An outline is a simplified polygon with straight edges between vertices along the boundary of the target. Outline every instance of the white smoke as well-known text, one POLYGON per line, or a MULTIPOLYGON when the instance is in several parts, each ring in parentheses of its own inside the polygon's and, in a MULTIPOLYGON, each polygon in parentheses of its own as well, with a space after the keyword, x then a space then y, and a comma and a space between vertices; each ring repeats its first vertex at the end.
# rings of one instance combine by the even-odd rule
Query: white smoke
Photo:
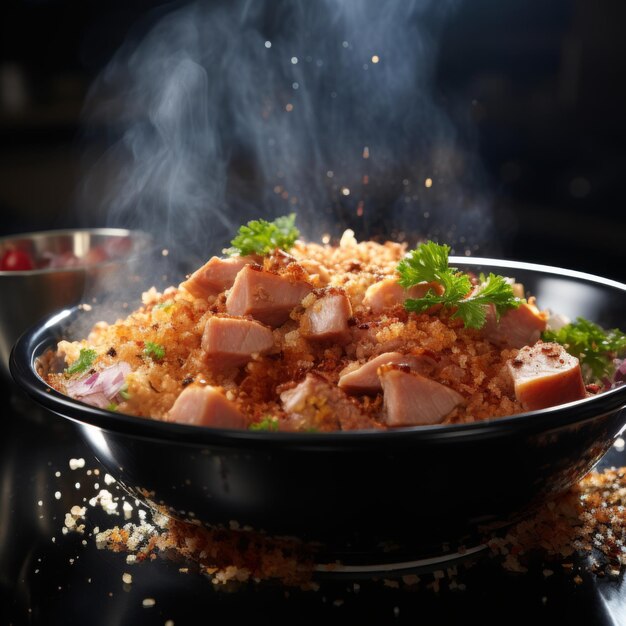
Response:
POLYGON ((460 145, 455 128, 436 104, 433 83, 439 32, 454 3, 435 0, 336 0, 294 1, 230 0, 226 2, 195 2, 163 16, 141 41, 128 40, 92 87, 87 108, 90 127, 107 129, 106 142, 94 144, 92 164, 81 195, 81 210, 105 212, 111 224, 147 229, 183 255, 191 267, 227 244, 239 224, 256 216, 270 218, 293 211, 298 212, 298 224, 306 236, 317 239, 325 230, 337 235, 348 225, 360 235, 431 237, 454 244, 459 252, 476 248, 491 238, 491 214, 484 195, 480 168, 470 147, 460 145))

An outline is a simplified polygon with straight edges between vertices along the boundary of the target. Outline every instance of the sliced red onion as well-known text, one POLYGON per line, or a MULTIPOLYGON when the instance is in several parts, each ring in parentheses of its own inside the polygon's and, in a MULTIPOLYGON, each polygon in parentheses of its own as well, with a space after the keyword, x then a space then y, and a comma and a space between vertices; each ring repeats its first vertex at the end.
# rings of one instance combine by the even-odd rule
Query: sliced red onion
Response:
POLYGON ((121 362, 100 372, 100 377, 98 382, 101 387, 101 391, 107 398, 112 399, 117 395, 122 387, 123 387, 126 375, 130 373, 131 369, 130 365, 124 362, 121 362))
POLYGON ((96 372, 84 378, 70 381, 67 385, 66 389, 69 395, 76 398, 80 398, 91 394, 100 392, 100 386, 97 384, 100 377, 100 374, 96 372))
POLYGON ((626 358, 621 360, 616 360, 616 369, 613 380, 614 380, 614 383, 621 384, 626 383, 626 358))
POLYGON ((74 398, 91 405, 100 408, 104 409, 110 406, 112 402, 104 394, 100 393, 96 393, 88 395, 74 398))
POLYGON ((120 362, 99 372, 95 372, 82 379, 69 382, 66 388, 68 395, 84 402, 100 408, 107 408, 116 397, 124 385, 125 377, 131 372, 131 368, 129 364, 124 362, 120 362))

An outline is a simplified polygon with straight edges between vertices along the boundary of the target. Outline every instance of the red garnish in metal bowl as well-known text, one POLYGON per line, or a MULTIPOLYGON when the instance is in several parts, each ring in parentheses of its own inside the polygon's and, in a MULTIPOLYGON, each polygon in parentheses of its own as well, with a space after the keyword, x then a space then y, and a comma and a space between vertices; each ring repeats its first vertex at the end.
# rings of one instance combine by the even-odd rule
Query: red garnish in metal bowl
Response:
POLYGON ((30 255, 25 251, 17 249, 10 249, 5 252, 0 260, 0 271, 26 271, 34 269, 35 265, 30 255))

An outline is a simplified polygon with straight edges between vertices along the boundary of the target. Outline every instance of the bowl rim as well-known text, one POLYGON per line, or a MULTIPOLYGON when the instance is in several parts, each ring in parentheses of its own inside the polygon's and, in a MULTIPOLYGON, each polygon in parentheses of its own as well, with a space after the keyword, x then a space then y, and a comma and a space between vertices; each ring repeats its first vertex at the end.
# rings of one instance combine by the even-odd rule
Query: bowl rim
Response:
MULTIPOLYGON (((210 445, 255 447, 260 446, 292 447, 296 449, 315 448, 393 445, 439 442, 466 441, 474 439, 548 430, 584 422, 589 419, 626 409, 626 383, 592 397, 543 409, 468 423, 442 425, 401 427, 388 430, 335 431, 324 433, 272 432, 213 428, 181 424, 117 413, 91 406, 52 389, 36 372, 36 360, 45 350, 56 344, 58 337, 51 332, 65 321, 80 314, 80 305, 57 312, 24 332, 13 347, 10 358, 10 369, 14 379, 19 386, 42 405, 58 415, 84 425, 94 426, 105 431, 129 435, 133 437, 202 446, 210 445)), ((458 265, 498 267, 550 274, 616 289, 626 294, 626 284, 587 273, 534 263, 476 257, 453 257, 449 261, 458 265)))
MULTIPOLYGON (((70 236, 78 234, 99 235, 97 236, 129 238, 141 242, 143 246, 149 246, 153 239, 151 235, 146 231, 138 229, 131 229, 111 227, 87 227, 85 228, 63 228, 38 231, 14 233, 0 237, 0 245, 16 240, 41 239, 51 236, 70 236)), ((0 276, 36 276, 63 272, 74 273, 79 273, 91 268, 102 267, 116 263, 121 260, 129 261, 141 254, 142 250, 131 250, 129 255, 88 264, 75 266, 52 268, 47 267, 28 270, 0 270, 0 276)))

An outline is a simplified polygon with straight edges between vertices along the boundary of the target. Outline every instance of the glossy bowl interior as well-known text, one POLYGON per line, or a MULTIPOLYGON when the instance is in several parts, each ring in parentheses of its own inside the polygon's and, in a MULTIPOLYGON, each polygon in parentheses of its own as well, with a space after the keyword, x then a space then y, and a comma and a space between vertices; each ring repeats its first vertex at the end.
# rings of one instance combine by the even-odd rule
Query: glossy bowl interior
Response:
MULTIPOLYGON (((233 521, 275 534, 288 534, 321 543, 334 559, 391 559, 393 554, 420 556, 441 552, 442 543, 467 545, 479 541, 485 527, 499 528, 525 515, 581 478, 607 452, 625 422, 626 385, 591 398, 544 410, 472 424, 403 428, 385 432, 372 431, 311 434, 233 431, 188 426, 120 415, 82 404, 51 390, 37 374, 36 361, 88 313, 79 309, 65 310, 27 331, 17 343, 11 358, 11 370, 17 383, 39 403, 57 415, 75 421, 100 463, 136 497, 165 506, 173 516, 198 520, 211 525, 227 525, 233 521)), ((469 270, 505 274, 523 283, 542 308, 549 308, 573 318, 580 314, 608 328, 626 328, 626 285, 573 271, 522 263, 484 259, 452 258, 453 265, 469 270)))
POLYGON ((17 234, 0 239, 0 258, 7 250, 18 250, 25 253, 33 260, 43 259, 50 254, 58 258, 64 255, 71 255, 80 261, 78 265, 59 267, 44 267, 30 270, 14 271, 0 271, 0 368, 4 375, 9 376, 8 364, 9 354, 14 343, 23 331, 46 316, 65 307, 70 307, 115 291, 117 278, 123 275, 126 282, 134 264, 149 250, 150 238, 141 232, 122 229, 98 228, 97 229, 57 230, 17 234))

